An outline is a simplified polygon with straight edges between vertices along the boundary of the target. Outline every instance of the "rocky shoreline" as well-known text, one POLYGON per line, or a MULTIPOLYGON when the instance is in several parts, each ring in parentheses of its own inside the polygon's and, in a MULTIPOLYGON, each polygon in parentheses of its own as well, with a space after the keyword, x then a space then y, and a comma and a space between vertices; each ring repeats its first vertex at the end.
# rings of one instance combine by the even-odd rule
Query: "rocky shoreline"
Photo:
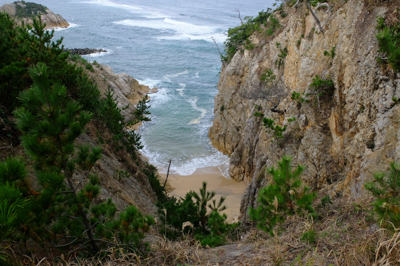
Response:
POLYGON ((107 51, 103 49, 99 49, 83 48, 75 48, 69 49, 67 48, 63 50, 65 51, 69 51, 72 55, 78 54, 79 55, 85 55, 97 53, 102 53, 107 52, 107 51))

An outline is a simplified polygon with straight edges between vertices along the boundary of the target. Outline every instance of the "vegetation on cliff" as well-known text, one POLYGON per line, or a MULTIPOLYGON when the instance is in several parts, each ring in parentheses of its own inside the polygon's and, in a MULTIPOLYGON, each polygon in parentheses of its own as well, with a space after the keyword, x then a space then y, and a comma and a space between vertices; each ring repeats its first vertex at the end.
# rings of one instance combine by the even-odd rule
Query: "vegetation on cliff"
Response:
MULTIPOLYGON (((44 30, 45 26, 38 18, 34 20, 33 26, 16 26, 7 14, 1 13, 0 18, 0 50, 4 57, 0 64, 0 98, 1 122, 7 129, 0 134, 0 140, 13 142, 24 147, 26 155, 18 159, 10 157, 0 163, 0 262, 11 263, 11 249, 16 250, 21 254, 28 254, 28 250, 53 257, 63 253, 69 256, 103 254, 110 247, 145 255, 149 248, 142 240, 154 223, 153 217, 141 214, 134 205, 119 211, 112 200, 101 200, 99 196, 102 189, 100 178, 92 171, 102 156, 102 149, 98 146, 76 143, 94 120, 97 128, 97 145, 107 143, 117 152, 124 151, 141 168, 157 197, 163 223, 160 229, 161 234, 175 239, 190 234, 204 245, 214 246, 223 244, 236 226, 226 223, 227 216, 222 214, 224 198, 214 201, 215 193, 207 191, 205 183, 198 193, 190 192, 184 199, 168 198, 156 175, 157 169, 150 165, 143 165, 137 152, 141 148, 140 135, 125 128, 150 119, 146 115, 150 114, 147 95, 138 103, 132 114, 133 119, 129 121, 123 116, 111 87, 102 96, 96 85, 79 65, 93 72, 93 66, 82 58, 63 51, 62 39, 52 42, 53 32, 44 30), (189 227, 181 229, 185 222, 189 227)), ((116 171, 118 180, 128 177, 130 173, 123 171, 116 171)))
MULTIPOLYGON (((60 252, 69 254, 98 252, 109 246, 121 246, 126 249, 144 251, 146 250, 141 240, 154 222, 152 217, 143 215, 133 206, 128 207, 117 216, 117 209, 111 199, 104 202, 99 201, 98 196, 100 192, 99 178, 90 171, 101 157, 102 150, 98 147, 85 145, 76 146, 76 141, 86 129, 91 120, 95 119, 98 126, 111 133, 110 143, 117 150, 125 149, 133 159, 137 159, 137 150, 141 148, 139 135, 124 128, 129 125, 150 120, 144 116, 148 113, 147 96, 139 103, 133 115, 133 121, 124 122, 124 118, 111 92, 102 98, 96 84, 87 77, 82 68, 68 62, 68 52, 63 52, 62 39, 52 42, 53 32, 45 31, 40 19, 35 19, 33 26, 16 26, 7 14, 0 13, 0 50, 3 56, 0 66, 0 96, 1 122, 9 126, 0 135, 2 140, 8 139, 17 144, 21 142, 29 158, 28 165, 33 165, 34 177, 26 175, 28 171, 23 159, 7 158, 0 166, 0 189, 3 193, 0 199, 0 220, 2 253, 8 251, 7 247, 18 246, 21 252, 26 253, 28 244, 37 252, 46 252, 52 256, 60 252), (77 171, 83 173, 78 183, 73 177, 77 171)), ((3 254, 0 258, 8 260, 3 254)))
POLYGON ((37 3, 21 1, 16 1, 14 2, 16 10, 15 16, 19 18, 24 18, 28 17, 33 18, 39 15, 44 14, 46 13, 47 7, 37 3))

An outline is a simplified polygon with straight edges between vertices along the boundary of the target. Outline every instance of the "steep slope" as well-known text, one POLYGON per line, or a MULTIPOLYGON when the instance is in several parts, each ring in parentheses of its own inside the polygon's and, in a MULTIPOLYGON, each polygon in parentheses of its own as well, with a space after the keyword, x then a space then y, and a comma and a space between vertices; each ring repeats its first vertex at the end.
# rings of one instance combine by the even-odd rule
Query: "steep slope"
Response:
POLYGON ((307 10, 303 2, 298 8, 287 8, 288 16, 284 18, 276 13, 282 27, 270 38, 257 32, 251 36, 251 42, 255 45, 254 49, 236 53, 230 63, 223 65, 218 86, 219 92, 215 99, 214 122, 209 134, 212 144, 223 153, 230 155, 229 173, 235 180, 247 182, 248 186, 241 203, 241 211, 244 222, 248 221, 247 212, 248 208, 255 205, 258 189, 268 184, 268 178, 265 174, 265 169, 275 165, 283 155, 292 155, 294 163, 307 166, 303 179, 312 188, 333 198, 339 195, 344 195, 356 197, 365 192, 363 185, 371 176, 372 172, 387 168, 389 162, 400 158, 399 139, 400 108, 392 98, 400 98, 400 81, 392 70, 377 61, 379 47, 375 36, 376 32, 377 17, 385 15, 390 9, 384 6, 369 6, 363 1, 349 0, 344 5, 328 8, 320 8, 315 12, 321 21, 325 34, 320 33, 312 16, 307 10), (313 93, 309 87, 316 75, 325 80, 332 79, 334 86, 333 97, 328 95, 319 97, 319 103, 310 96, 301 93, 313 93), (273 130, 266 131, 261 118, 253 115, 257 112, 263 113, 264 117, 272 119, 278 125, 287 127, 282 139, 274 137, 273 130), (262 82, 261 75, 270 69, 277 78, 268 82, 262 82), (309 103, 291 100, 292 92, 300 93, 299 97, 309 99, 309 103), (324 51, 330 52, 336 47, 335 57, 325 56, 324 51), (282 53, 287 46, 287 57, 282 53))
POLYGON ((40 15, 41 19, 46 25, 46 29, 57 28, 69 28, 69 23, 60 15, 55 13, 46 7, 35 3, 21 1, 17 1, 10 4, 6 4, 0 7, 0 12, 5 12, 9 14, 13 18, 14 18, 18 25, 22 25, 22 21, 25 25, 29 25, 33 24, 33 20, 34 16, 40 15))

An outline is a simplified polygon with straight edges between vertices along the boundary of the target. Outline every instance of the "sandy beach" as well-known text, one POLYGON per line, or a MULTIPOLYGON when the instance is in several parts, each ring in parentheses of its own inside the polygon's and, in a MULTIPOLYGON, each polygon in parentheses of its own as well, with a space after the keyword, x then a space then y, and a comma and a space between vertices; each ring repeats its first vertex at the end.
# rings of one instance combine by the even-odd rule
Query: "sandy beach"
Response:
MULTIPOLYGON (((240 214, 240 204, 243 193, 246 187, 245 182, 237 182, 232 179, 228 179, 224 177, 218 168, 214 167, 206 168, 197 169, 196 172, 189 176, 182 176, 171 173, 168 178, 168 191, 170 195, 177 197, 184 197, 186 193, 192 190, 198 192, 201 187, 203 182, 207 182, 207 191, 214 191, 216 194, 215 198, 219 201, 219 197, 224 196, 226 197, 225 204, 228 208, 222 213, 226 213, 228 217, 227 222, 237 222, 240 214)), ((160 174, 161 178, 161 183, 165 181, 166 174, 160 174)))

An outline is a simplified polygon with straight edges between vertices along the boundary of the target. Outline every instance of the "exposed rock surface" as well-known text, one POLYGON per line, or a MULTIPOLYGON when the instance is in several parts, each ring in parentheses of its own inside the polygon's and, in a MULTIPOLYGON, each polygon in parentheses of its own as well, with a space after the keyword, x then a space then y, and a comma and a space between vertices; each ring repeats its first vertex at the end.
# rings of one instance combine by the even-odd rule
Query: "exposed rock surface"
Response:
MULTIPOLYGON (((57 28, 67 28, 70 26, 68 22, 60 15, 55 13, 49 9, 47 9, 43 12, 39 12, 41 13, 40 15, 42 22, 46 24, 46 29, 57 28)), ((14 18, 18 25, 21 25, 23 21, 25 25, 29 25, 33 24, 33 18, 31 17, 22 17, 16 16, 16 5, 18 5, 23 8, 25 7, 25 4, 21 2, 17 2, 17 3, 6 4, 0 7, 0 12, 5 12, 9 14, 12 18, 14 18)))
POLYGON ((400 81, 391 70, 377 62, 379 47, 375 36, 377 17, 384 15, 387 11, 386 7, 366 8, 362 1, 351 0, 331 13, 321 8, 316 13, 324 27, 325 35, 319 32, 311 14, 306 15, 304 4, 296 10, 290 8, 288 17, 282 18, 277 14, 282 26, 271 39, 256 32, 251 38, 257 48, 236 53, 231 62, 223 65, 218 86, 219 92, 215 99, 215 118, 209 134, 212 143, 217 149, 230 156, 229 173, 234 180, 247 182, 248 186, 242 199, 241 210, 243 221, 248 222, 247 211, 250 206, 255 206, 259 187, 267 185, 269 177, 265 173, 266 168, 276 165, 283 155, 291 155, 295 164, 301 164, 307 167, 302 179, 312 188, 333 198, 339 195, 343 195, 356 197, 365 191, 363 184, 371 178, 373 172, 386 169, 391 161, 400 159, 400 106, 393 101, 393 97, 400 98, 400 81), (322 78, 334 80, 335 89, 333 97, 326 97, 320 101, 320 107, 312 101, 299 104, 291 98, 292 92, 308 92, 310 84, 317 74, 322 78), (253 116, 256 111, 263 113, 265 117, 273 119, 277 125, 287 126, 283 140, 276 140, 271 132, 267 133, 260 117, 253 116), (272 69, 277 78, 271 84, 263 85, 260 78, 265 69, 272 69), (273 105, 265 99, 257 98, 260 94, 269 95, 270 100, 277 103, 277 95, 283 96, 277 108, 283 113, 272 112, 273 105), (276 62, 285 46, 288 50, 288 54, 283 65, 279 68, 276 62), (336 57, 324 56, 324 51, 329 51, 336 46, 336 57))
MULTIPOLYGON (((147 177, 141 170, 147 163, 147 159, 139 155, 135 162, 130 156, 122 151, 116 151, 106 143, 100 144, 95 141, 99 135, 103 134, 95 124, 89 127, 88 133, 82 135, 79 139, 80 142, 94 146, 101 146, 103 150, 102 157, 96 164, 93 171, 99 176, 101 188, 100 200, 112 199, 119 209, 123 209, 130 205, 135 205, 142 213, 155 215, 157 211, 155 204, 156 200, 156 196, 151 187, 147 177), (118 171, 124 171, 129 173, 129 177, 118 179, 118 171)), ((149 87, 141 84, 135 79, 125 73, 119 74, 114 74, 111 67, 99 64, 93 64, 94 72, 86 71, 90 78, 96 82, 101 93, 104 94, 108 87, 111 88, 118 103, 119 108, 129 107, 122 111, 127 121, 133 118, 131 113, 135 110, 134 106, 150 91, 149 87)), ((75 178, 79 180, 79 175, 75 178)))

